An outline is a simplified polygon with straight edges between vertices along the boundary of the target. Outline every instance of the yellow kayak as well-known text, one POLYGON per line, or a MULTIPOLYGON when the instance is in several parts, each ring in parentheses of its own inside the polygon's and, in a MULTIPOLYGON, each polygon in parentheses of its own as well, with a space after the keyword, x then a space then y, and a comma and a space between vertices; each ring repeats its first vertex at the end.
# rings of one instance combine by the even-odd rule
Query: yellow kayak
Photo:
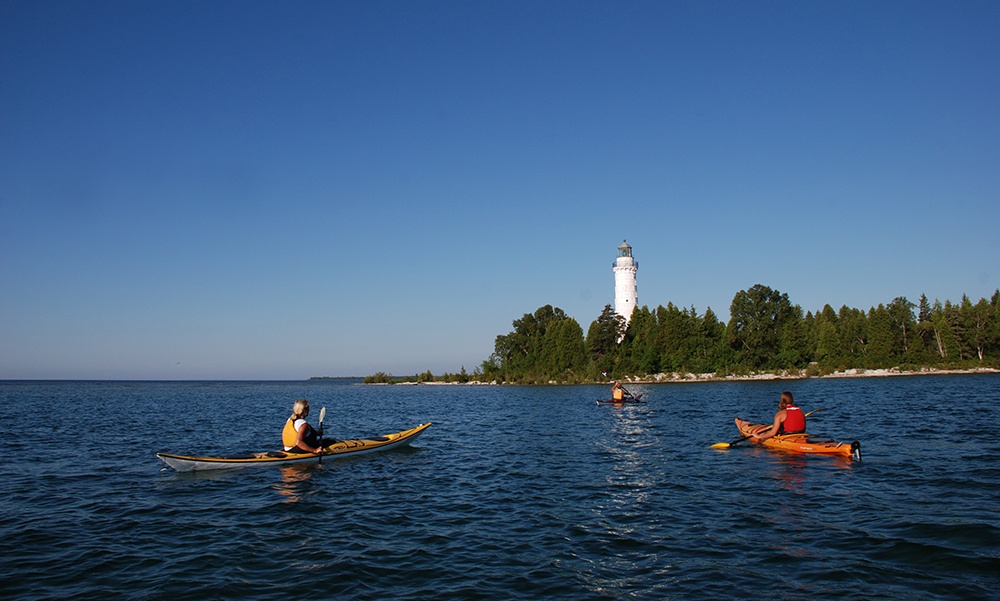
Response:
POLYGON ((752 435, 767 431, 771 428, 771 424, 756 424, 739 418, 735 419, 736 426, 742 436, 747 437, 750 442, 770 448, 796 452, 845 456, 860 459, 860 444, 857 440, 849 443, 835 441, 827 438, 813 436, 807 433, 784 435, 777 435, 761 441, 751 437, 752 435))
POLYGON ((339 440, 324 447, 322 453, 288 453, 281 451, 273 451, 236 456, 212 457, 178 455, 169 453, 157 453, 157 457, 169 466, 180 472, 240 468, 265 465, 281 465, 311 463, 319 463, 324 458, 333 459, 388 450, 405 446, 416 440, 423 431, 430 427, 431 423, 425 423, 408 430, 367 439, 339 440))

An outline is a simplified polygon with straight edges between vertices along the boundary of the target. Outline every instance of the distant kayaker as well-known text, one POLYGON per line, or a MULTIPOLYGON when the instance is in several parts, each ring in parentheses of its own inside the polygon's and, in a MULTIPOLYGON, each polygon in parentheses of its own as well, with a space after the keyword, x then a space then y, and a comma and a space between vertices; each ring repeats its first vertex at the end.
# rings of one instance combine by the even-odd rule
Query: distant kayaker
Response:
POLYGON ((292 414, 287 420, 282 433, 282 439, 285 451, 292 453, 318 453, 322 452, 320 437, 316 430, 306 422, 306 418, 309 414, 309 402, 305 399, 298 399, 293 404, 292 414))
POLYGON ((805 415, 800 408, 795 405, 792 393, 788 391, 782 391, 779 403, 779 408, 774 417, 773 425, 769 430, 752 435, 758 440, 763 440, 778 435, 804 433, 806 430, 806 420, 805 415))
POLYGON ((619 403, 636 400, 638 399, 633 394, 623 387, 620 380, 615 380, 612 389, 612 398, 614 402, 619 403))

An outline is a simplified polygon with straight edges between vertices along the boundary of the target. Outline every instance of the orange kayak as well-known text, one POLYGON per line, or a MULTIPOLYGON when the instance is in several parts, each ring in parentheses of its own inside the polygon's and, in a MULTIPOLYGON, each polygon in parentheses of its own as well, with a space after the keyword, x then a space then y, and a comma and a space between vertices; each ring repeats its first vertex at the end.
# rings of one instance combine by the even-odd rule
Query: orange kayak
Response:
MULTIPOLYGON (((835 441, 830 439, 814 436, 807 433, 779 435, 760 441, 754 438, 749 438, 750 442, 774 449, 804 453, 812 453, 843 456, 860 459, 860 444, 857 440, 849 443, 835 441)), ((735 422, 741 435, 745 437, 770 429, 771 424, 756 424, 736 417, 735 422)))

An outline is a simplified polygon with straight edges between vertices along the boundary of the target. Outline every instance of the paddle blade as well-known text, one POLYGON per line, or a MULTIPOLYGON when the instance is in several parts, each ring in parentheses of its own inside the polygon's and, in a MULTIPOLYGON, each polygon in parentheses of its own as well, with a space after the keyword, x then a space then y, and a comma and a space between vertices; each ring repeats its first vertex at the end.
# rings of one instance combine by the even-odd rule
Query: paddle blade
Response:
POLYGON ((749 434, 748 436, 744 436, 731 442, 727 443, 718 443, 711 445, 711 448, 720 448, 720 449, 733 447, 732 446, 747 440, 752 437, 749 434))
POLYGON ((319 422, 321 425, 325 418, 326 412, 326 408, 325 406, 321 408, 319 419, 319 422))

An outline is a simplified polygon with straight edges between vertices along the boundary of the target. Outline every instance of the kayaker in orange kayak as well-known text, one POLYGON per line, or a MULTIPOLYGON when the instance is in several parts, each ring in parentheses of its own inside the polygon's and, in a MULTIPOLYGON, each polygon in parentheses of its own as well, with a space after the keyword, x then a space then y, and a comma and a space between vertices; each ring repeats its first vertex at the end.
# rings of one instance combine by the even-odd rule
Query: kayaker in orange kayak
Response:
POLYGON ((764 440, 777 435, 804 433, 806 429, 806 416, 794 402, 792 393, 788 391, 782 391, 779 403, 779 410, 775 413, 773 424, 770 429, 753 435, 756 440, 764 440))
POLYGON ((291 453, 318 453, 322 452, 320 436, 314 428, 305 421, 309 413, 309 402, 305 399, 299 399, 294 402, 291 416, 287 420, 282 433, 282 438, 284 450, 291 453))

